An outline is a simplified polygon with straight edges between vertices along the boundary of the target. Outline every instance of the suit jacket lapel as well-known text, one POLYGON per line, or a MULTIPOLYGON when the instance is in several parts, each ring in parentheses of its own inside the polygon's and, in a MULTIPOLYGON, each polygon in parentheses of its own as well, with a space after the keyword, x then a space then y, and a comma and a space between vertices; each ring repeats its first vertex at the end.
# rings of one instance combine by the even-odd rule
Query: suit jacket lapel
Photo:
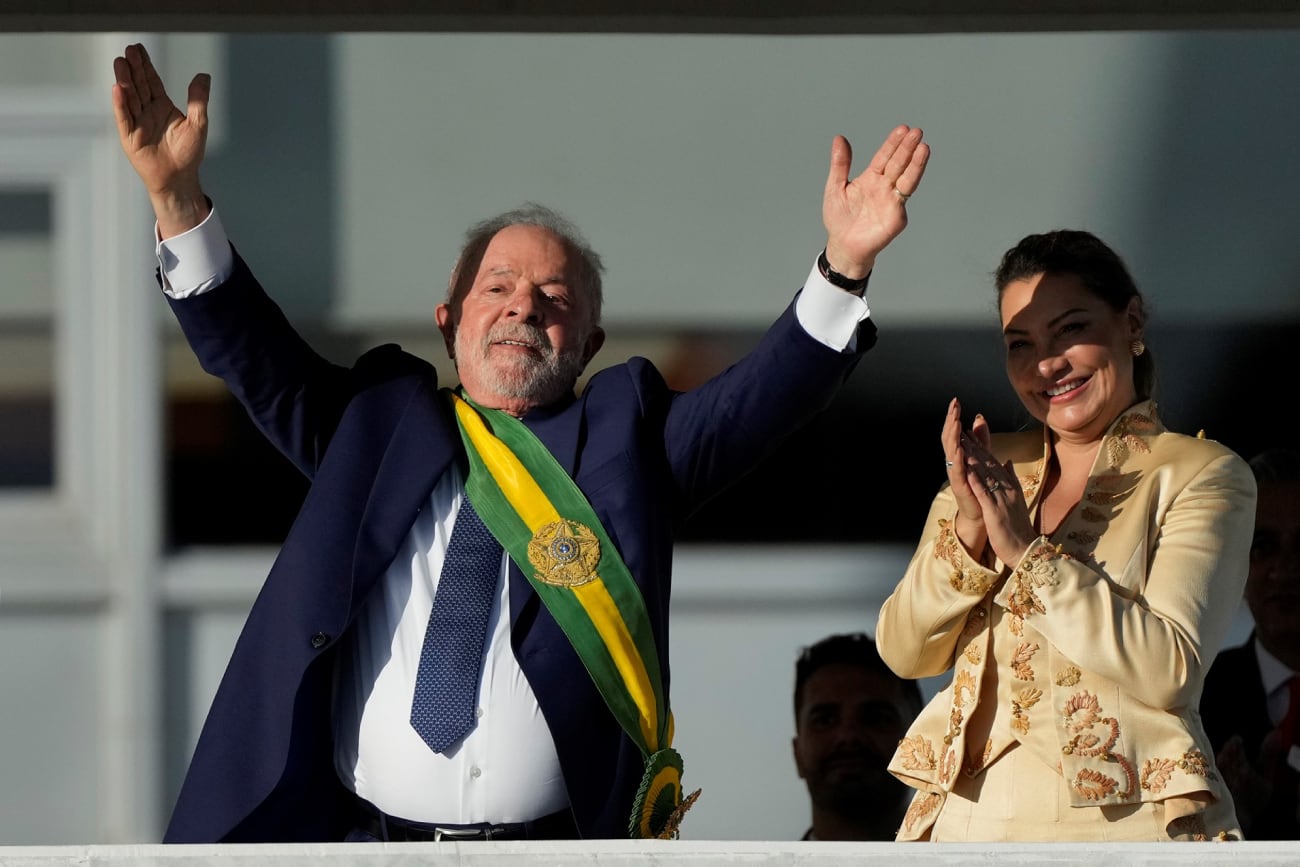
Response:
POLYGON ((352 611, 362 602, 380 573, 390 564, 409 532, 419 510, 426 507, 434 485, 461 450, 459 434, 452 423, 449 408, 442 403, 432 375, 416 389, 396 426, 377 471, 359 526, 354 565, 352 611))

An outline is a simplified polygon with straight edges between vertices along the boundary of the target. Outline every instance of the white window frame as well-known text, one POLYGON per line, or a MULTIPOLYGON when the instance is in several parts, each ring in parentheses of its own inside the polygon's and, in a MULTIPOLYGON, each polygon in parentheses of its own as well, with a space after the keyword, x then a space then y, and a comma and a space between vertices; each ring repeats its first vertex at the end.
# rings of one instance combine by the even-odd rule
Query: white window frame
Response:
POLYGON ((88 628, 98 629, 101 653, 86 664, 97 667, 102 688, 87 711, 96 718, 99 767, 86 777, 100 781, 98 825, 84 830, 98 842, 145 842, 158 839, 160 819, 158 795, 161 760, 159 567, 161 520, 161 392, 159 302, 150 288, 151 224, 143 191, 120 151, 109 98, 112 58, 141 34, 102 34, 87 37, 105 78, 91 87, 0 88, 0 188, 46 189, 52 198, 51 232, 54 336, 55 477, 52 487, 0 490, 0 619, 53 613, 87 617, 88 628))

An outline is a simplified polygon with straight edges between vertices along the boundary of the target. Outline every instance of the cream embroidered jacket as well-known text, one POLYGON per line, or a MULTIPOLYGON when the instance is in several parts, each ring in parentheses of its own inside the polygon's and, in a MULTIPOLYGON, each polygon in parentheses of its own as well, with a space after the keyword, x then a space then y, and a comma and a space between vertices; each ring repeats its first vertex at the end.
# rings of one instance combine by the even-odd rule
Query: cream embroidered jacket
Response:
MULTIPOLYGON (((1162 800, 1206 792, 1218 799, 1223 792, 1197 710, 1205 673, 1227 634, 1245 582, 1253 527, 1255 484, 1246 462, 1216 442, 1167 432, 1150 401, 1136 404, 1117 419, 1103 441, 1081 501, 1051 537, 1039 537, 1018 564, 982 565, 971 558, 951 528, 957 505, 947 486, 935 498, 917 551, 899 585, 881 608, 876 637, 881 655, 900 676, 919 679, 953 669, 953 681, 924 708, 891 760, 890 771, 918 791, 898 839, 918 838, 931 825, 958 772, 976 775, 1016 741, 1060 771, 1074 806, 1162 800)), ((1043 431, 995 435, 992 449, 1000 461, 1012 460, 1031 512, 1035 512, 1050 443, 1043 431)), ((1193 799, 1175 813, 1199 810, 1193 799)))

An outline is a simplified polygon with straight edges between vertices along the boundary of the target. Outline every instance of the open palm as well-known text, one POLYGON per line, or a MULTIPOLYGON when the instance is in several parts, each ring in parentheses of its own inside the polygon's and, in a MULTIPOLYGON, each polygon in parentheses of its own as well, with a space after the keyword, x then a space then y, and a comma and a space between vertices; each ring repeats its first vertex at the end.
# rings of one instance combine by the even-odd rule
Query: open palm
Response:
POLYGON ((162 82, 142 45, 132 45, 114 61, 115 85, 113 91, 113 105, 122 148, 151 195, 183 195, 198 192, 198 169, 204 155, 207 131, 207 107, 211 79, 205 74, 196 75, 188 88, 187 113, 182 113, 167 95, 162 82))
POLYGON ((823 221, 828 234, 827 257, 834 269, 854 278, 865 276, 877 256, 907 225, 906 201, 917 189, 929 157, 929 146, 922 142, 922 130, 903 125, 892 130, 863 172, 855 178, 849 178, 853 149, 843 136, 836 136, 832 146, 831 163, 823 200, 823 221))

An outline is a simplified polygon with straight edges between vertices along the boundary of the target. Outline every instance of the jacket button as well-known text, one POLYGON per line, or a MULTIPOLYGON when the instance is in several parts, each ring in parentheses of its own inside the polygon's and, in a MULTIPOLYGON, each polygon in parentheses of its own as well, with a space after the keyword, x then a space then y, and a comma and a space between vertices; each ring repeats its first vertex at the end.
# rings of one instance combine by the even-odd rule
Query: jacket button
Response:
POLYGON ((320 649, 330 642, 330 636, 322 632, 317 632, 311 637, 310 642, 312 649, 320 649))

